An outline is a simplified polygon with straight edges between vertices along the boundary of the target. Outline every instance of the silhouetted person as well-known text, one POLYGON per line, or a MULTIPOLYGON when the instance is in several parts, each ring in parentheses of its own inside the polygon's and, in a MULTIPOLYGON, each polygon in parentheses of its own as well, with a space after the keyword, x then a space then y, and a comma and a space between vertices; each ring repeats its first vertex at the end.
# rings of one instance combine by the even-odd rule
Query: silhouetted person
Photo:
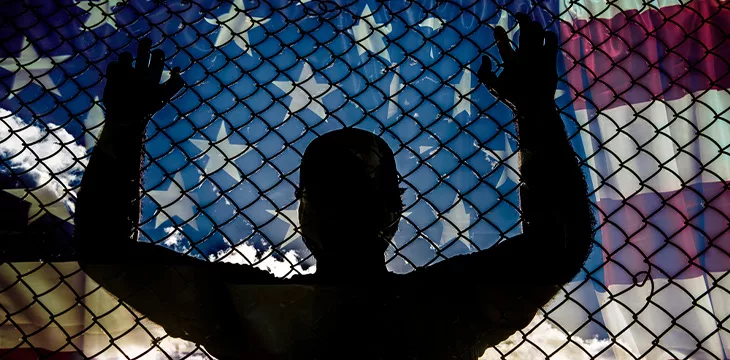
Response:
POLYGON ((523 14, 517 15, 521 27, 520 50, 513 50, 503 28, 495 31, 505 71, 496 76, 486 55, 478 75, 481 81, 516 110, 523 184, 519 189, 524 233, 481 252, 463 255, 402 275, 387 272, 383 254, 396 231, 402 207, 393 152, 381 138, 362 130, 346 129, 330 132, 314 140, 303 155, 299 191, 299 217, 304 240, 317 260, 317 273, 282 279, 249 266, 206 262, 148 243, 138 243, 141 141, 148 119, 184 85, 176 68, 166 84, 158 85, 165 55, 160 51, 150 52, 151 41, 141 40, 135 67, 130 53, 121 54, 119 61, 109 65, 104 99, 108 120, 83 178, 76 211, 76 235, 80 245, 80 263, 84 271, 113 294, 164 327, 169 334, 202 344, 210 353, 220 359, 474 359, 530 322, 540 307, 548 302, 581 268, 591 248, 593 219, 587 198, 585 181, 555 106, 557 37, 523 14))

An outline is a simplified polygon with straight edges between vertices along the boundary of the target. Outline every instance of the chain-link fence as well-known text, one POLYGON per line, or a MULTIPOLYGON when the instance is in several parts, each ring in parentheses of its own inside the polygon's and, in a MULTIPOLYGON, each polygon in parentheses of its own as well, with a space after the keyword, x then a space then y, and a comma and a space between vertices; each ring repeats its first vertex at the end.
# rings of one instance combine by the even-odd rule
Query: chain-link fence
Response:
POLYGON ((485 353, 482 358, 670 358, 725 359, 730 353, 730 334, 725 326, 730 310, 728 287, 730 206, 726 182, 730 177, 728 108, 730 103, 730 8, 722 0, 597 2, 593 1, 250 1, 20 1, 0 3, 0 81, 0 187, 0 230, 4 261, 0 268, 0 304, 5 315, 0 322, 0 357, 14 359, 39 358, 210 357, 202 347, 167 336, 164 330, 104 291, 79 269, 72 240, 75 198, 84 169, 105 122, 102 98, 106 66, 147 36, 167 54, 165 78, 173 67, 180 66, 187 86, 181 95, 155 115, 146 133, 142 214, 139 238, 205 260, 254 265, 282 277, 315 272, 316 262, 300 237, 295 193, 303 150, 318 135, 344 127, 358 127, 381 135, 395 151, 405 207, 399 230, 384 257, 390 272, 405 273, 458 255, 486 249, 520 232, 518 149, 512 112, 479 84, 476 75, 483 53, 500 62, 492 29, 500 24, 517 45, 520 31, 513 14, 524 12, 560 37, 558 68, 560 79, 555 98, 571 142, 581 160, 598 222, 594 250, 579 275, 524 329, 485 353))

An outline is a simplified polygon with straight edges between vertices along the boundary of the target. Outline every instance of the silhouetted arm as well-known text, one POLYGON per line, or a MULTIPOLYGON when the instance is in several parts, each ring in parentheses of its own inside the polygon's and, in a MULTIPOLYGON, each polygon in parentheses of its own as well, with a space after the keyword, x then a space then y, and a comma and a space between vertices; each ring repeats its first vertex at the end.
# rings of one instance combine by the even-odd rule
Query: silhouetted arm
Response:
MULTIPOLYGON (((84 271, 109 292, 161 325, 172 335, 203 343, 213 338, 220 338, 234 331, 235 325, 228 322, 232 308, 223 282, 230 278, 245 279, 253 283, 270 283, 277 280, 273 275, 252 267, 202 261, 153 244, 139 243, 137 229, 140 216, 140 187, 143 134, 149 115, 155 112, 183 86, 179 74, 174 70, 170 81, 162 85, 144 83, 149 75, 137 75, 140 79, 134 79, 131 55, 127 53, 120 56, 120 62, 109 66, 105 101, 107 115, 105 127, 84 174, 77 199, 75 217, 75 238, 78 246, 79 264, 84 271), (123 93, 152 98, 159 95, 167 97, 152 104, 145 104, 143 100, 125 101, 123 93), (146 93, 145 86, 153 92, 146 93)), ((153 52, 150 67, 161 67, 165 55, 160 52, 153 52)), ((149 42, 142 41, 147 47, 149 55, 149 42)), ((145 51, 140 44, 140 53, 145 51)))
MULTIPOLYGON (((556 110, 553 98, 557 81, 555 61, 557 53, 557 36, 544 32, 539 24, 531 21, 523 14, 517 14, 521 30, 520 49, 516 51, 511 48, 504 29, 499 28, 495 31, 505 68, 499 77, 492 73, 490 60, 485 55, 479 74, 481 80, 501 99, 509 104, 516 111, 519 146, 520 170, 523 183, 520 188, 520 204, 523 221, 523 233, 478 253, 457 256, 409 274, 416 284, 423 284, 424 289, 431 286, 433 292, 447 293, 454 303, 454 316, 461 316, 477 336, 474 340, 474 348, 479 355, 490 345, 494 345, 528 324, 539 308, 547 303, 565 283, 569 281, 579 272, 591 249, 594 220, 590 209, 586 190, 587 186, 576 156, 567 138, 562 120, 556 110), (466 278, 473 279, 468 282, 458 280, 466 278)), ((465 325, 454 325, 456 332, 465 325)), ((469 334, 461 334, 461 338, 469 338, 469 334)))
MULTIPOLYGON (((590 251, 593 242, 592 229, 595 223, 588 201, 587 186, 576 155, 567 138, 564 126, 554 104, 554 94, 557 82, 556 61, 558 46, 557 36, 553 33, 545 32, 539 23, 531 21, 525 14, 517 14, 521 30, 520 41, 521 47, 516 51, 512 49, 503 29, 499 28, 495 32, 505 69, 498 77, 491 72, 489 62, 480 72, 480 77, 492 91, 513 107, 516 115, 521 179, 523 183, 519 190, 524 233, 516 238, 508 240, 486 251, 485 255, 493 265, 519 277, 521 283, 527 285, 560 286, 572 279, 580 270, 590 251)), ((553 294, 540 294, 540 302, 547 302, 553 294)))

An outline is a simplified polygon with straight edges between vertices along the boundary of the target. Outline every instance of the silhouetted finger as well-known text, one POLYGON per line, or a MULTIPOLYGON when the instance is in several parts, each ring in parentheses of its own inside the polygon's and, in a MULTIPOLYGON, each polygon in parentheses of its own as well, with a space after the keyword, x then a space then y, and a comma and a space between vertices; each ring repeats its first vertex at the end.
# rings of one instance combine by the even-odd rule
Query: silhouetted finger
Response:
POLYGON ((119 75, 120 68, 120 64, 118 62, 114 61, 110 63, 109 63, 106 69, 106 73, 107 81, 109 81, 109 79, 116 79, 119 75))
POLYGON ((557 58, 559 48, 558 39, 557 35, 554 32, 548 31, 545 34, 545 47, 546 55, 551 62, 552 62, 553 68, 557 67, 556 66, 557 58))
POLYGON ((162 50, 157 49, 157 50, 152 51, 151 56, 149 67, 149 73, 151 78, 157 83, 159 83, 162 73, 164 65, 165 55, 162 50))
POLYGON ((135 66, 136 70, 147 70, 149 65, 150 57, 150 50, 152 42, 149 38, 145 38, 140 41, 138 45, 137 58, 135 66))
POLYGON ((501 57, 502 57, 503 62, 511 62, 511 60, 514 56, 515 52, 508 37, 506 30, 500 26, 497 26, 494 31, 497 42, 497 46, 501 57))
POLYGON ((546 32, 540 23, 536 21, 531 20, 529 25, 532 29, 532 39, 531 37, 532 45, 531 43, 532 48, 536 50, 541 48, 544 44, 546 32))
POLYGON ((520 30, 519 41, 519 46, 522 51, 532 52, 535 48, 536 41, 535 40, 535 27, 530 23, 532 22, 528 15, 520 12, 515 15, 519 25, 520 30))
POLYGON ((118 60, 120 73, 121 72, 125 72, 129 70, 131 70, 132 66, 133 58, 132 54, 128 52, 125 52, 120 55, 118 60))
POLYGON ((180 74, 180 67, 175 67, 170 74, 170 79, 163 84, 161 94, 161 99, 164 103, 168 101, 183 88, 185 84, 180 74))
POLYGON ((488 55, 484 55, 482 58, 482 62, 477 75, 480 80, 483 84, 489 88, 493 87, 496 83, 497 78, 495 74, 492 70, 492 62, 488 55))

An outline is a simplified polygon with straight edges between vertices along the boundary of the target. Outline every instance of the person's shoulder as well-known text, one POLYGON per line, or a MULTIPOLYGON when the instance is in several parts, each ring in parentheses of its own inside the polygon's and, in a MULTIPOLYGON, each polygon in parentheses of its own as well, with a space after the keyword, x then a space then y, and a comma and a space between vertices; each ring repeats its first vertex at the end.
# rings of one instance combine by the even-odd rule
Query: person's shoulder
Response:
POLYGON ((317 273, 306 274, 302 274, 298 273, 288 278, 282 278, 281 285, 292 285, 311 286, 315 286, 319 284, 319 277, 317 273))
POLYGON ((468 254, 457 255, 440 261, 427 266, 419 267, 408 273, 402 275, 398 282, 403 283, 417 283, 425 281, 430 282, 452 282, 460 279, 467 275, 472 276, 474 271, 481 267, 487 267, 489 263, 482 261, 487 254, 485 250, 468 254))

